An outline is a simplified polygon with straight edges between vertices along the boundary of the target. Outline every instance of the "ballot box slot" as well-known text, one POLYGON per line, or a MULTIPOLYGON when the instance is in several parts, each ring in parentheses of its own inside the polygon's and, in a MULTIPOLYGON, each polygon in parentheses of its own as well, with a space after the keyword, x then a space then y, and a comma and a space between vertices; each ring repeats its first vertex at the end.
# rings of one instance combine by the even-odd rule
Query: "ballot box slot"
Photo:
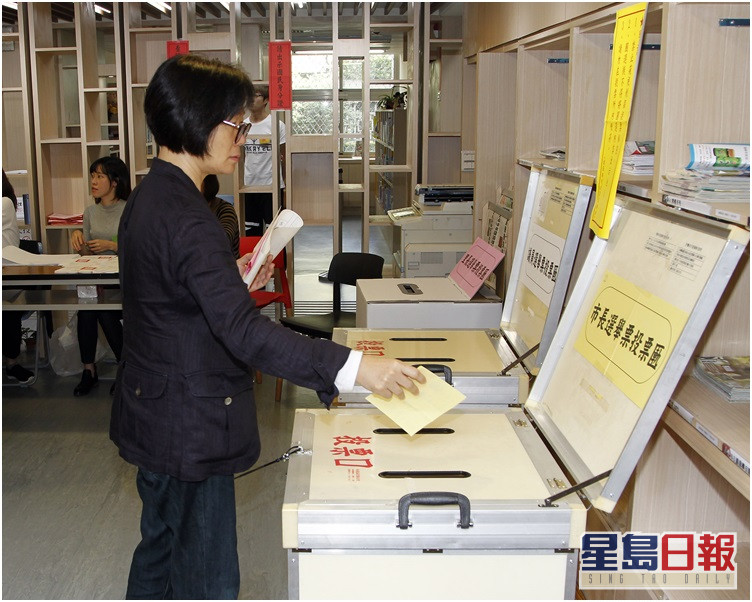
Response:
POLYGON ((444 342, 448 340, 446 337, 391 337, 387 340, 393 341, 406 342, 444 342))
POLYGON ((468 478, 473 475, 467 471, 455 470, 424 470, 420 471, 383 471, 379 473, 379 477, 388 479, 407 478, 468 478))
POLYGON ((441 363, 456 362, 455 358, 447 358, 441 357, 437 358, 433 357, 399 357, 395 358, 406 363, 419 364, 423 364, 427 362, 437 363, 441 363))
MULTIPOLYGON (((455 433, 455 430, 450 428, 427 427, 419 430, 416 434, 424 435, 435 434, 451 434, 455 433)), ((390 435, 394 434, 401 435, 405 435, 407 432, 400 428, 381 427, 383 428, 377 428, 373 430, 374 434, 381 434, 390 435)))

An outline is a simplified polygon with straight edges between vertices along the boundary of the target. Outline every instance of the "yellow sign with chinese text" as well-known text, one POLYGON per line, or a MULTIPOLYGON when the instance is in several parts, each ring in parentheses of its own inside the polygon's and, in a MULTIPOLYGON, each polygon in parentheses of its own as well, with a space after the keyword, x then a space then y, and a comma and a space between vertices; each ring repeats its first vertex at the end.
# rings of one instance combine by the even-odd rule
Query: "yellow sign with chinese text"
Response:
POLYGON ((589 311, 589 315, 575 343, 575 349, 612 382, 640 408, 644 407, 688 318, 687 313, 611 272, 607 272, 589 311))
POLYGON ((627 131, 630 116, 635 77, 642 41, 647 3, 640 3, 618 11, 614 35, 608 99, 596 181, 596 197, 590 223, 590 227, 598 237, 608 239, 614 202, 622 164, 627 131))

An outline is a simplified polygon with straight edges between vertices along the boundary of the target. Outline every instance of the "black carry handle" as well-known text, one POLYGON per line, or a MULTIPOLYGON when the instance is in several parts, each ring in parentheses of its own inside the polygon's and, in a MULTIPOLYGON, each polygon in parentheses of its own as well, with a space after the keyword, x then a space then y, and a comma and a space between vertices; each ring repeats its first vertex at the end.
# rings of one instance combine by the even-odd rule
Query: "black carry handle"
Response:
POLYGON ((402 529, 406 529, 411 526, 408 515, 410 504, 427 505, 449 505, 454 504, 459 505, 460 511, 460 521, 457 526, 463 529, 469 529, 472 525, 470 518, 470 501, 465 495, 454 492, 416 492, 402 496, 399 501, 398 506, 398 528, 402 529))
POLYGON ((414 367, 422 366, 431 372, 435 374, 439 374, 443 373, 446 383, 452 385, 452 372, 450 367, 442 364, 418 363, 414 367))

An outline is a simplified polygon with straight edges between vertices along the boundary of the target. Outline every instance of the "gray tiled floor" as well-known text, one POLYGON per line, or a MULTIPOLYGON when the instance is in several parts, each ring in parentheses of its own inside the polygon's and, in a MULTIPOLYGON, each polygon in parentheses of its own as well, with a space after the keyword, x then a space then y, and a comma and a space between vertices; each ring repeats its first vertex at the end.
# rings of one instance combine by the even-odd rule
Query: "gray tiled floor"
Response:
MULTIPOLYGON (((28 388, 3 388, 2 512, 3 523, 2 596, 7 599, 121 599, 124 595, 131 554, 139 539, 140 504, 135 485, 136 469, 120 459, 108 436, 110 406, 109 381, 102 381, 87 397, 75 398, 71 393, 79 377, 58 377, 48 368, 43 368, 35 385, 28 388)), ((242 599, 285 599, 287 595, 286 554, 281 544, 281 509, 287 465, 279 463, 237 480, 238 530, 242 599)), ((275 379, 267 377, 256 387, 263 448, 260 464, 278 457, 289 447, 294 408, 319 406, 315 394, 285 382, 281 404, 273 401, 275 379)), ((305 299, 331 300, 331 286, 318 282, 317 274, 327 268, 331 255, 331 229, 308 229, 296 237, 296 268, 304 279, 298 282, 298 295, 305 299)), ((101 373, 112 373, 114 365, 101 365, 101 373)))

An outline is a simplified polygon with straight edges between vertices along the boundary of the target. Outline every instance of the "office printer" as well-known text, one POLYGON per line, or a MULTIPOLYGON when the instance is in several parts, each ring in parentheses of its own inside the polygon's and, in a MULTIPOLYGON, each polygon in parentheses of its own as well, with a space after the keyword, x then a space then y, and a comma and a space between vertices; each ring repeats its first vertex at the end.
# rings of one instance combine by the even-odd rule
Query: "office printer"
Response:
POLYGON ((461 185, 419 185, 414 189, 417 200, 412 202, 412 207, 390 210, 388 214, 394 225, 400 228, 400 241, 399 250, 395 254, 396 263, 400 270, 399 277, 435 276, 440 277, 448 275, 473 242, 473 187, 461 185))

